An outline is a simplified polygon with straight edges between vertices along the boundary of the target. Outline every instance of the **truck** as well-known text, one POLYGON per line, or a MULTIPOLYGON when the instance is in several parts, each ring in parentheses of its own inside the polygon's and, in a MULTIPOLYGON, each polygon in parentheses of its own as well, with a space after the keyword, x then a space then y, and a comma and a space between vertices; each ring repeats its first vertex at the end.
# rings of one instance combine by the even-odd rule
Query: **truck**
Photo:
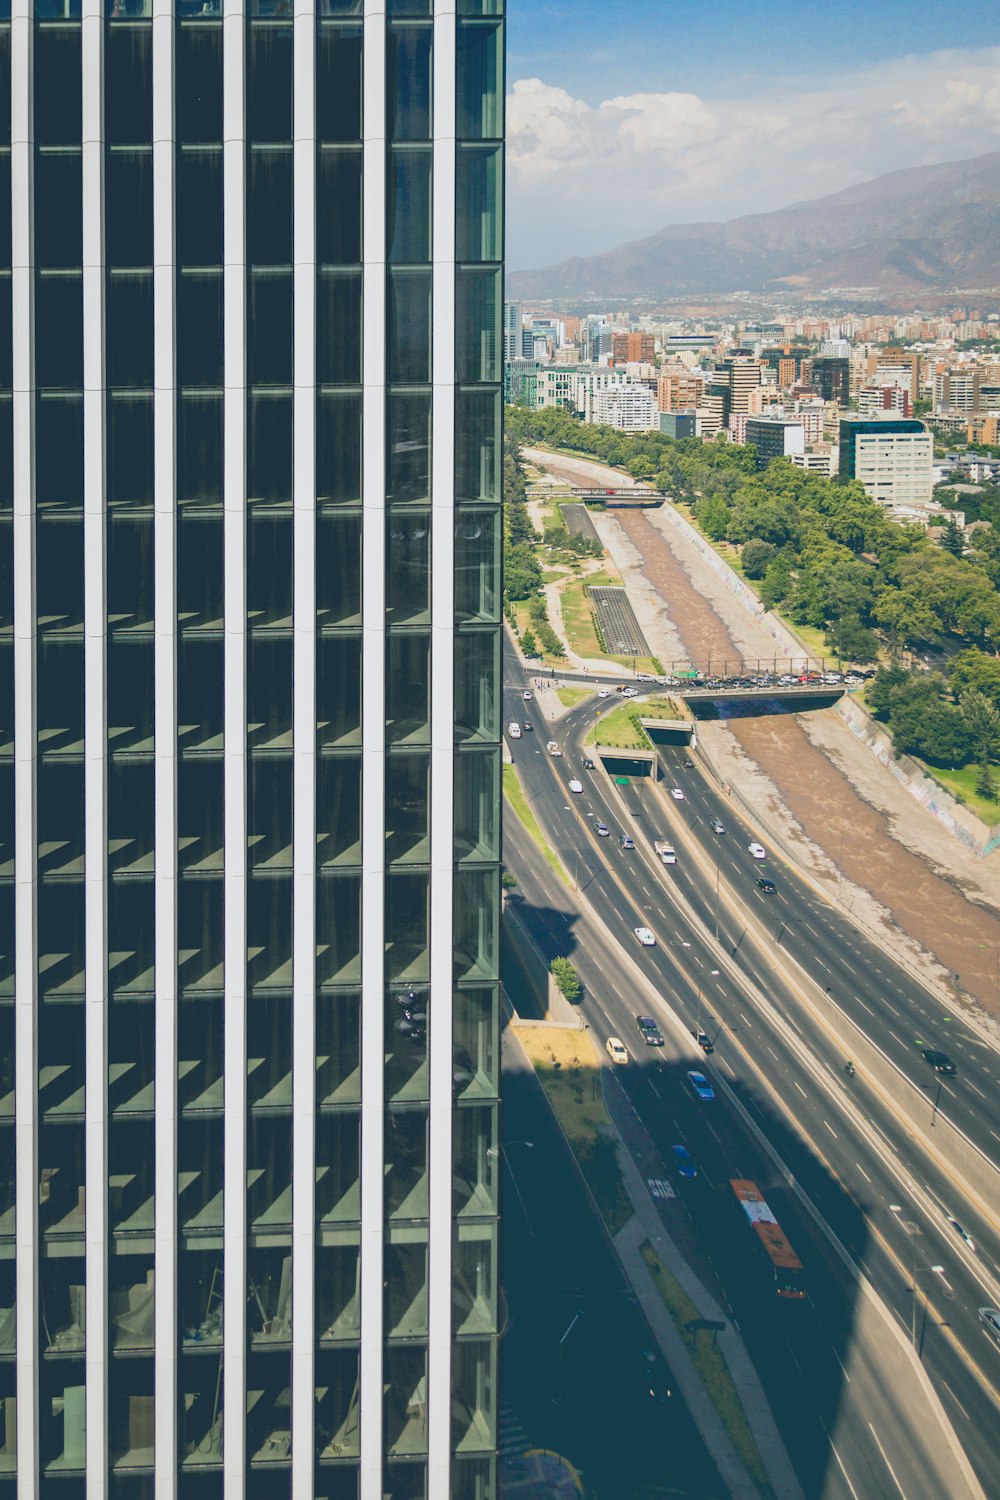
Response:
POLYGON ((654 842, 654 851, 665 865, 672 865, 676 863, 676 854, 672 845, 666 841, 658 840, 654 842))

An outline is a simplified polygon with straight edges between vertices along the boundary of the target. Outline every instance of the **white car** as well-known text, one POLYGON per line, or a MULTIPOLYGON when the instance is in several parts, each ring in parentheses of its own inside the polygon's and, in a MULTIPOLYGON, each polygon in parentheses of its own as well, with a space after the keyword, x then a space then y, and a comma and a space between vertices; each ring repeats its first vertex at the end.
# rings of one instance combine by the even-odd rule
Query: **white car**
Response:
POLYGON ((574 778, 569 780, 568 787, 570 792, 574 794, 581 794, 583 790, 582 782, 578 779, 574 778))
POLYGON ((630 1058, 626 1048, 619 1038, 611 1035, 606 1044, 606 1049, 613 1063, 620 1065, 626 1064, 630 1058))
POLYGON ((522 694, 523 701, 531 701, 533 697, 533 694, 531 690, 524 690, 522 694))
POLYGON ((605 698, 610 696, 610 690, 607 688, 601 687, 603 688, 598 689, 597 696, 601 698, 605 698))
POLYGON ((595 833, 600 837, 605 837, 609 836, 609 827, 604 823, 599 821, 595 825, 595 833))
POLYGON ((551 741, 547 743, 546 749, 549 755, 553 757, 561 757, 563 753, 557 743, 558 742, 551 741))
POLYGON ((755 861, 763 861, 766 857, 766 851, 760 843, 756 842, 751 842, 748 846, 748 851, 755 861))
POLYGON ((655 938, 651 931, 645 926, 641 926, 634 929, 634 934, 642 946, 655 946, 656 942, 655 938))
POLYGON ((671 795, 674 800, 680 802, 685 800, 685 795, 682 789, 678 787, 673 787, 671 790, 671 795))
POLYGON ((637 689, 630 687, 625 689, 624 690, 622 696, 625 698, 633 698, 639 695, 637 689))
POLYGON ((520 724, 512 721, 508 726, 508 734, 511 739, 519 739, 522 735, 522 730, 520 724))

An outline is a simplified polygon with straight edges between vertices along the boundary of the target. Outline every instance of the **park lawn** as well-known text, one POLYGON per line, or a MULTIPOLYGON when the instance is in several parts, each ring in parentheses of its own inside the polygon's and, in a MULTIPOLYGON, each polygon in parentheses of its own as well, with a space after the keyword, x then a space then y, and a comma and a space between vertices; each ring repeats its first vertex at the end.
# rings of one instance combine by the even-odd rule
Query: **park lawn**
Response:
POLYGON ((926 766, 927 774, 986 823, 992 826, 1000 823, 1000 766, 992 766, 991 771, 997 795, 994 799, 988 799, 979 795, 975 789, 979 774, 978 767, 971 765, 955 770, 926 766))
POLYGON ((555 654, 544 649, 538 637, 537 630, 531 619, 529 609, 529 602, 527 600, 514 602, 515 626, 519 639, 523 636, 526 630, 530 629, 535 636, 538 648, 535 657, 531 660, 541 665, 556 667, 565 667, 566 663, 565 653, 555 654))
POLYGON ((582 687, 560 687, 556 689, 557 696, 565 708, 572 708, 593 694, 593 689, 582 687))
POLYGON ((590 1032, 573 1028, 535 1027, 513 1024, 515 1032, 535 1070, 562 1131, 575 1156, 611 1234, 615 1234, 629 1221, 633 1212, 620 1169, 615 1142, 611 1135, 612 1124, 605 1105, 601 1088, 599 1058, 590 1032))
POLYGON ((689 1321, 699 1318, 698 1309, 662 1262, 650 1242, 646 1239, 641 1246, 641 1253, 661 1297, 691 1357, 704 1389, 715 1407, 739 1456, 762 1497, 775 1500, 773 1489, 724 1356, 713 1337, 688 1327, 689 1321))
POLYGON ((502 768, 504 794, 512 810, 522 823, 531 838, 549 864, 566 885, 570 886, 570 879, 544 835, 526 798, 514 765, 505 763, 502 768))

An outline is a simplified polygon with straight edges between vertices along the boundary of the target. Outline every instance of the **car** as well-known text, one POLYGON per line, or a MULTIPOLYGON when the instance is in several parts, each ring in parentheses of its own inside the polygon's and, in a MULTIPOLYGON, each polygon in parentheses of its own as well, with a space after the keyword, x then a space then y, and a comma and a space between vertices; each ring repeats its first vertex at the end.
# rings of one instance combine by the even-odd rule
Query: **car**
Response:
POLYGON ((986 1332, 1000 1345, 1000 1309, 988 1306, 978 1308, 978 1316, 986 1332))
POLYGON ((776 893, 776 886, 773 880, 766 878, 759 878, 756 883, 759 889, 766 895, 772 895, 776 893))
POLYGON ((702 1028, 695 1028, 692 1033, 698 1045, 703 1051, 707 1055, 714 1052, 714 1046, 708 1034, 702 1028))
POLYGON ((685 758, 682 763, 684 769, 694 769, 694 762, 689 758, 685 758))
POLYGON ((548 741, 546 748, 548 754, 553 757, 561 757, 563 753, 556 741, 548 741))
POLYGON ((574 794, 581 794, 583 791, 583 786, 581 781, 576 778, 569 779, 568 787, 569 791, 574 794))
POLYGON ((624 689, 622 696, 626 698, 633 698, 639 695, 637 689, 630 687, 624 689))
POLYGON ((696 1070, 688 1070, 686 1075, 691 1088, 699 1099, 705 1101, 711 1101, 715 1099, 714 1089, 704 1074, 696 1070))
POLYGON ((766 852, 761 844, 752 841, 748 846, 748 851, 755 861, 763 861, 766 857, 766 852))
POLYGON ((925 1061, 940 1075, 951 1077, 956 1076, 956 1068, 954 1063, 946 1053, 933 1048, 924 1048, 921 1054, 925 1061))
POLYGON ((522 729, 526 732, 533 732, 534 728, 533 724, 529 721, 524 721, 522 725, 522 729))
POLYGON ((511 739, 517 739, 521 737, 522 731, 520 725, 516 722, 511 722, 508 726, 508 734, 511 739))
POLYGON ((684 1180, 693 1180, 697 1175, 697 1169, 689 1151, 684 1145, 678 1143, 671 1146, 671 1150, 673 1154, 678 1175, 684 1180))
POLYGON ((531 690, 523 690, 522 697, 523 701, 531 701, 533 698, 533 694, 531 690))
POLYGON ((654 936, 650 930, 645 926, 641 926, 634 929, 634 934, 642 946, 655 946, 656 941, 654 936))
POLYGON ((657 1024, 652 1017, 637 1014, 635 1018, 637 1027, 647 1046, 662 1047, 664 1042, 657 1024))
POLYGON ((609 836, 609 828, 605 823, 598 821, 595 825, 595 832, 600 837, 605 837, 609 836))
POLYGON ((597 696, 601 698, 605 698, 610 696, 610 689, 603 687, 598 689, 597 696))
POLYGON ((713 818, 710 823, 710 826, 713 832, 717 835, 724 835, 726 831, 725 826, 718 818, 713 818))
POLYGON ((624 850, 633 850, 635 846, 634 840, 626 834, 621 834, 618 838, 618 845, 624 850))
POLYGON ((586 758, 583 763, 584 770, 595 770, 595 763, 591 758, 586 758))
POLYGON ((954 1216, 947 1212, 945 1216, 948 1222, 960 1237, 974 1253, 976 1248, 974 1241, 965 1227, 954 1216))
POLYGON ((619 1065, 623 1065, 627 1063, 629 1059, 629 1055, 626 1048, 619 1038, 612 1036, 607 1039, 606 1049, 613 1063, 619 1065))
POLYGON ((679 802, 685 800, 685 795, 683 791, 680 787, 673 787, 669 790, 671 795, 674 800, 679 802))

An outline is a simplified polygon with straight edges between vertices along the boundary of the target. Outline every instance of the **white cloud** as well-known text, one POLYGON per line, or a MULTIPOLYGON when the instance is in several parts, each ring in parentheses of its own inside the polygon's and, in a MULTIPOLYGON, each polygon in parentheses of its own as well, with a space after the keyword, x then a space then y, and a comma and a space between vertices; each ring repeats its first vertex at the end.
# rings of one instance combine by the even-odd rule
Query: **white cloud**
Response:
POLYGON ((509 263, 512 268, 539 265, 574 254, 587 254, 653 232, 667 224, 767 211, 806 198, 818 197, 897 168, 964 157, 1000 148, 1000 47, 915 56, 838 76, 778 81, 770 94, 712 99, 678 91, 617 96, 592 105, 538 78, 515 81, 508 102, 508 173, 509 263))

